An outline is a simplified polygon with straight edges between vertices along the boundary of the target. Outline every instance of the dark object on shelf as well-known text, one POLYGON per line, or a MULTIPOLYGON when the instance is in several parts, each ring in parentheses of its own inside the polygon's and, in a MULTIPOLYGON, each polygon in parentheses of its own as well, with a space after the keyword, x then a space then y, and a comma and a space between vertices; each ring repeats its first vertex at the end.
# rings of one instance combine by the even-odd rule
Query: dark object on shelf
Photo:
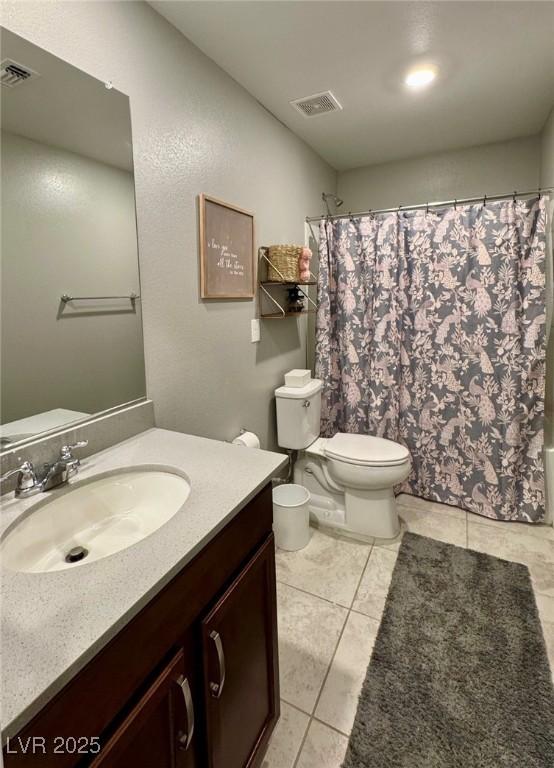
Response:
POLYGON ((294 313, 302 312, 305 308, 304 301, 304 295, 296 285, 287 289, 287 304, 286 311, 294 313))

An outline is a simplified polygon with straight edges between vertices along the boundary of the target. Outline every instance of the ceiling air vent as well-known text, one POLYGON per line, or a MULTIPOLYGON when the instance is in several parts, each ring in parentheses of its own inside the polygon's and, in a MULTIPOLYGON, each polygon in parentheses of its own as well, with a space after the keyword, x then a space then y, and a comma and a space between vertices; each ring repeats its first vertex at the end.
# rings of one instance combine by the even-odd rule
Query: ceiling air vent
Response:
POLYGON ((330 91, 319 93, 299 99, 291 101, 290 104, 308 118, 316 117, 324 114, 342 109, 341 105, 330 91))
POLYGON ((29 68, 9 59, 4 59, 0 64, 0 78, 2 86, 13 88, 19 85, 25 81, 38 76, 38 74, 29 68))

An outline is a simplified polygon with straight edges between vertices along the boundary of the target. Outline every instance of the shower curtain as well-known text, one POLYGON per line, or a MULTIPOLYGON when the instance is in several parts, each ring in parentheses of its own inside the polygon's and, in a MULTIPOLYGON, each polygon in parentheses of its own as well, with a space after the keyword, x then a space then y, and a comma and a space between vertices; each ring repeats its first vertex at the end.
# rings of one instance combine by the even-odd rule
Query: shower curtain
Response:
POLYGON ((412 456, 412 472, 399 491, 461 507, 495 519, 539 522, 544 519, 543 428, 546 348, 545 296, 546 207, 545 199, 517 200, 321 221, 320 230, 320 260, 316 330, 316 376, 323 381, 322 434, 330 437, 338 431, 382 436, 406 444, 412 456))

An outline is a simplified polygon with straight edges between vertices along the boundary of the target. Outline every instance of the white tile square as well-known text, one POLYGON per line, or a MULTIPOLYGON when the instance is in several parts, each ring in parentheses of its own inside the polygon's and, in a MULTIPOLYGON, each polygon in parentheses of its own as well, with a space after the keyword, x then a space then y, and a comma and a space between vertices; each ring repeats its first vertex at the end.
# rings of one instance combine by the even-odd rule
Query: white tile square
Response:
POLYGON ((315 717, 341 731, 346 735, 350 734, 354 722, 359 697, 366 674, 379 626, 379 622, 358 613, 350 613, 315 712, 315 717))
POLYGON ((353 604, 352 609, 362 613, 376 620, 380 621, 389 589, 394 568, 398 554, 398 551, 381 547, 374 547, 367 564, 353 604))
POLYGON ((281 713, 280 718, 273 733, 261 768, 293 768, 297 756, 309 722, 309 716, 281 700, 281 713))
POLYGON ((462 519, 466 517, 466 510, 454 506, 432 501, 408 494, 399 494, 396 498, 397 505, 401 507, 439 515, 444 514, 462 519))
POLYGON ((312 721, 297 764, 297 768, 341 768, 348 744, 348 738, 323 724, 316 721, 312 721))
POLYGON ((500 530, 507 530, 512 533, 537 536, 539 538, 554 540, 554 527, 548 525, 496 520, 479 515, 475 513, 468 512, 468 520, 473 524, 479 524, 500 530))
POLYGON ((347 609, 283 584, 278 584, 278 622, 281 695, 284 700, 309 714, 313 712, 315 704, 348 614, 347 609))
POLYGON ((304 549, 294 552, 288 552, 277 549, 276 558, 277 580, 346 607, 350 607, 371 549, 371 545, 336 536, 330 533, 310 528, 310 543, 304 549))

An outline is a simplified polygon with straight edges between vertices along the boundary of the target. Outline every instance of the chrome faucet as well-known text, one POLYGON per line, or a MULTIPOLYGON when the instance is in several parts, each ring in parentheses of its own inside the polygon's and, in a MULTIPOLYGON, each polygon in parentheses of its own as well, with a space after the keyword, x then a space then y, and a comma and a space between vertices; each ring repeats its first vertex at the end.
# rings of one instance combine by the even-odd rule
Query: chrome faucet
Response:
POLYGON ((81 463, 79 458, 73 456, 73 450, 85 447, 88 445, 88 440, 82 440, 70 445, 63 445, 60 450, 60 456, 57 463, 65 464, 67 472, 67 479, 73 476, 77 473, 81 463))
POLYGON ((73 456, 73 450, 84 447, 89 443, 86 439, 71 445, 63 445, 57 460, 51 463, 45 463, 41 470, 36 470, 30 461, 25 461, 18 467, 0 476, 0 483, 17 474, 15 497, 23 498, 49 490, 65 483, 78 472, 80 460, 73 456))
POLYGON ((0 483, 17 474, 17 481, 15 493, 16 497, 24 497, 32 495, 38 491, 37 479, 33 465, 30 461, 25 461, 18 467, 3 474, 0 478, 0 483))

